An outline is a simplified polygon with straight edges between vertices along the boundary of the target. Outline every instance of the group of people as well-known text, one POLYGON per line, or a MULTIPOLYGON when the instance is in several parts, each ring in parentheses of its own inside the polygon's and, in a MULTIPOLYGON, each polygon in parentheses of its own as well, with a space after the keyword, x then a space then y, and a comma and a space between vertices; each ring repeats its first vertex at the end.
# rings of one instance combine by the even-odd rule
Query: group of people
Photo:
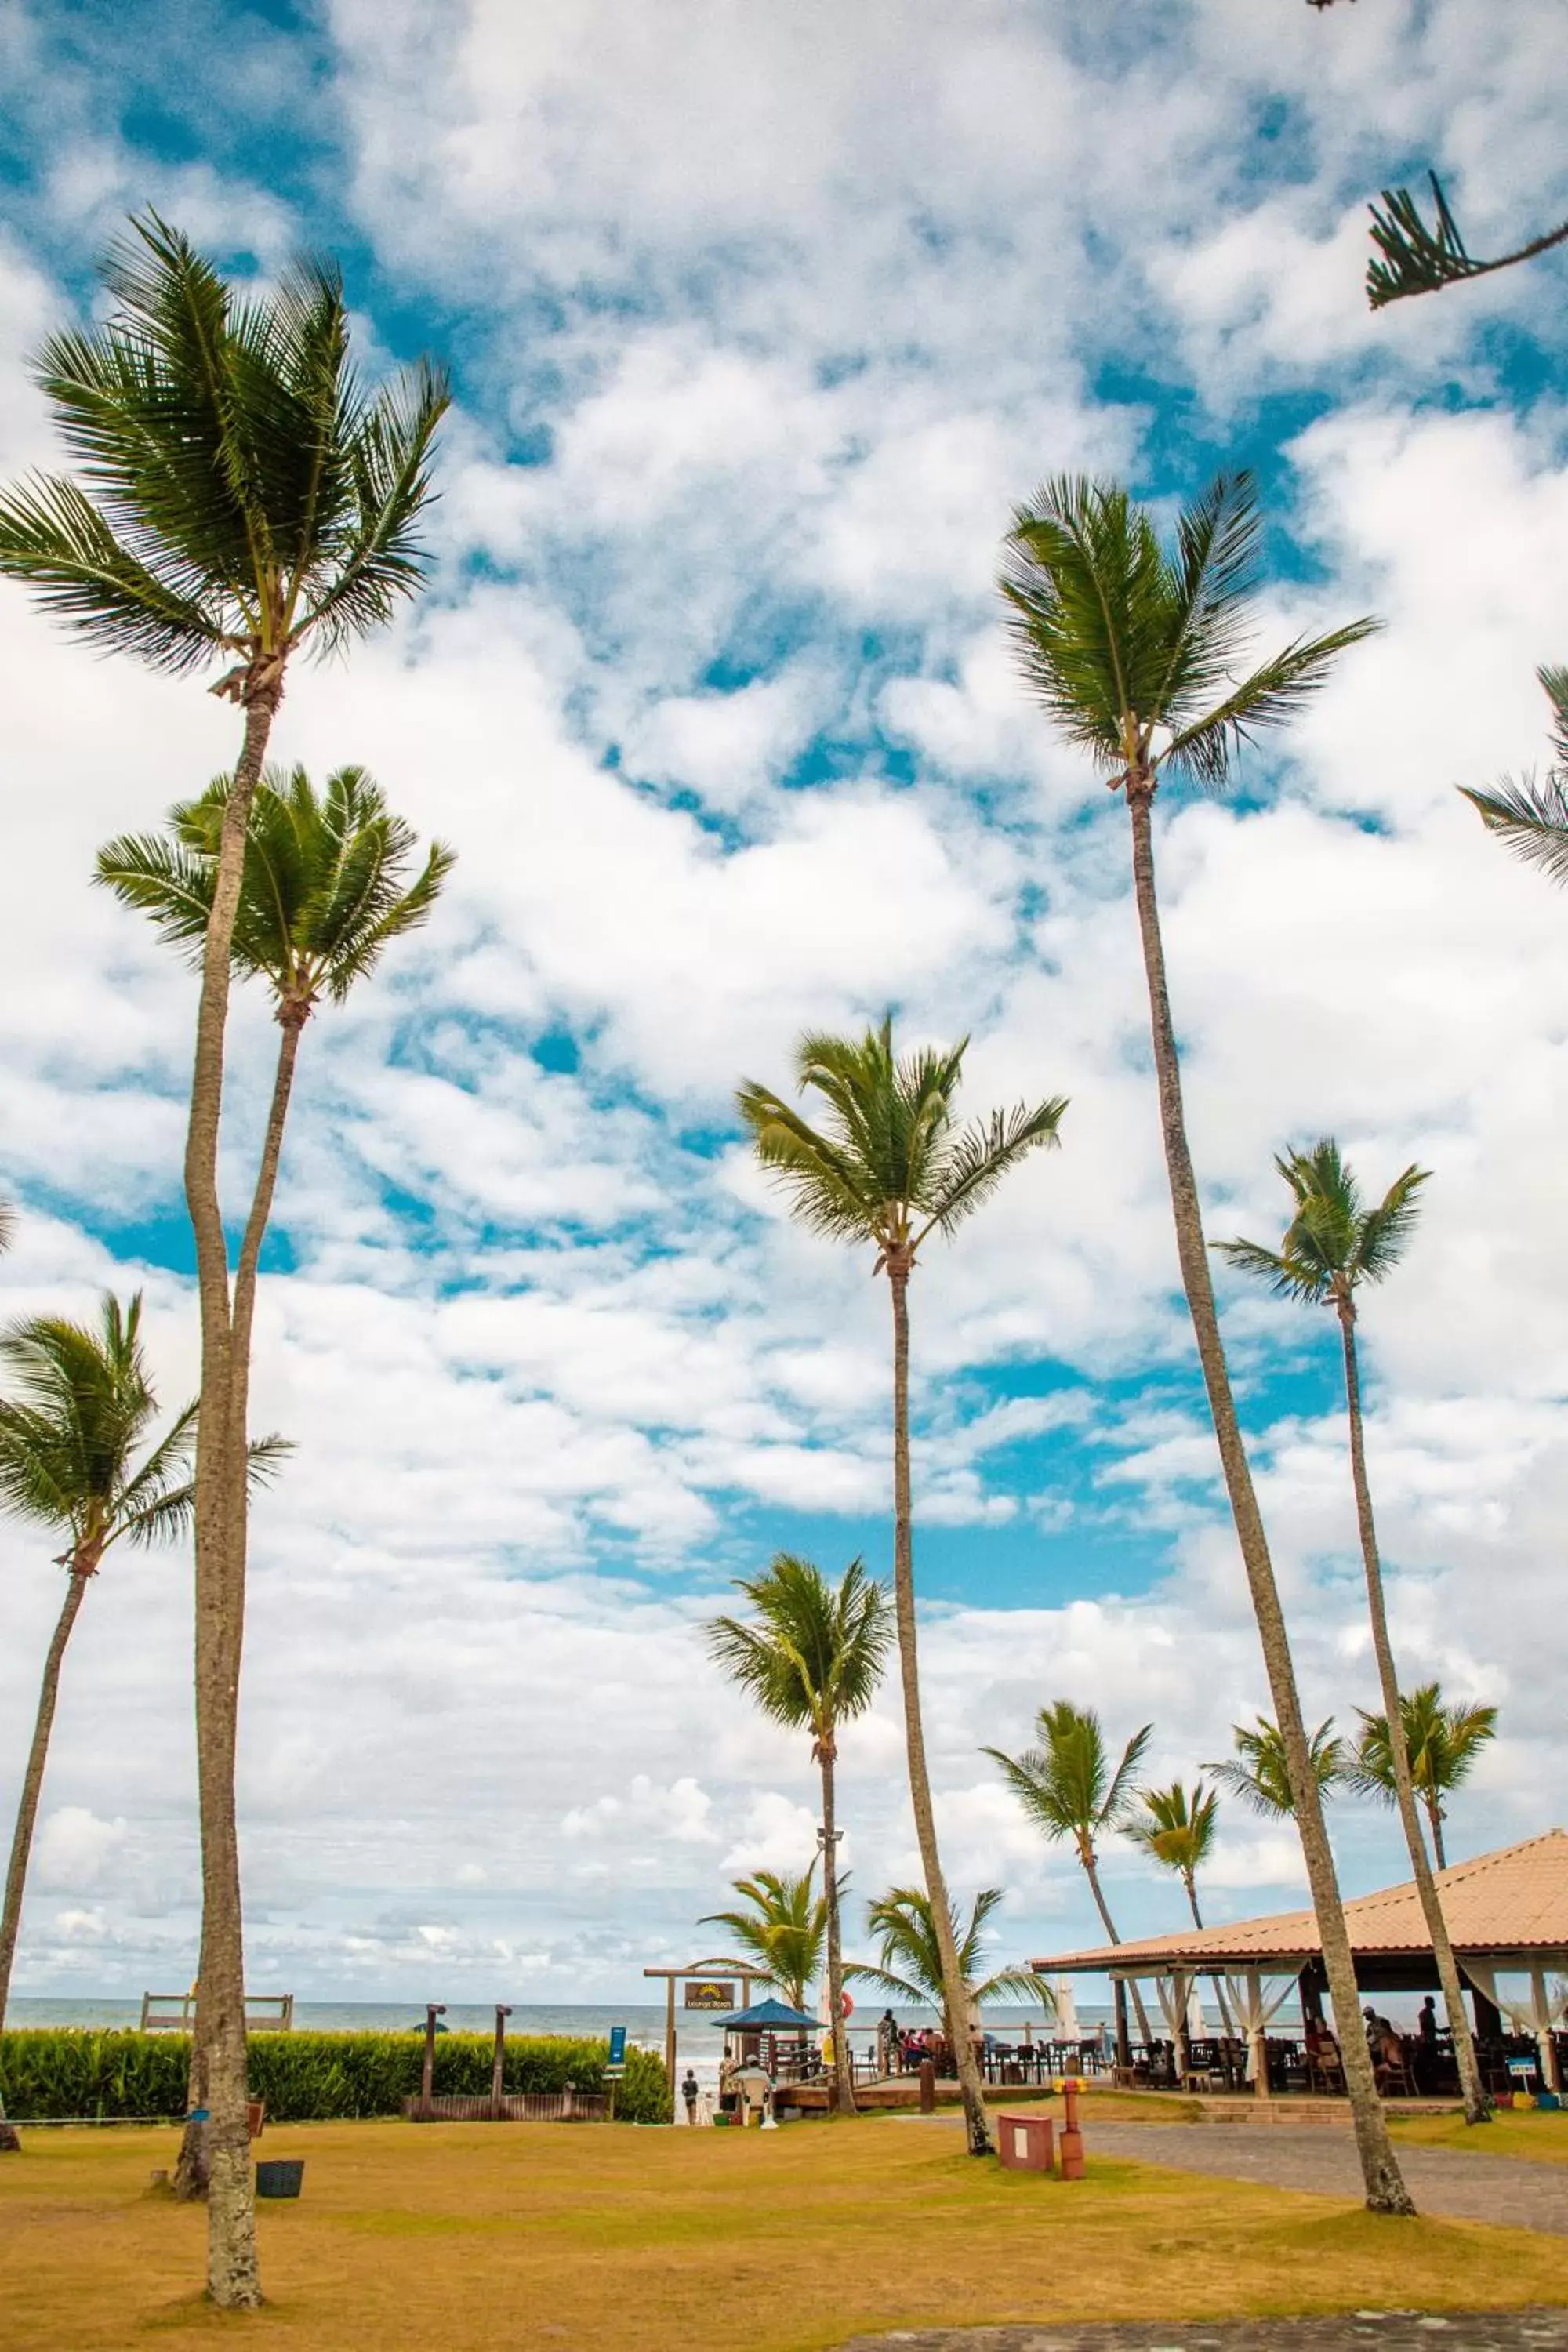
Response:
POLYGON ((917 2071, 923 2062, 930 2060, 941 2074, 947 2060, 947 2044, 941 2033, 931 2029, 901 2029, 889 2008, 879 2021, 877 2035, 879 2071, 883 2076, 917 2071))

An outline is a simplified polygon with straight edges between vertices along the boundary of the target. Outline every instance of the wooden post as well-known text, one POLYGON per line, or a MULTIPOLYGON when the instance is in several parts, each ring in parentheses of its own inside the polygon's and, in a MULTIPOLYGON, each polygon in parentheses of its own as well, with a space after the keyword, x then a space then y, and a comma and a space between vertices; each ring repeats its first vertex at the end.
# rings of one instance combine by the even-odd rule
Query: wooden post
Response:
POLYGON ((1083 2179, 1084 2175, 1083 2145, 1078 2113, 1079 2081, 1075 2076, 1065 2076, 1062 2086, 1066 2110, 1064 2126, 1060 2137, 1061 2177, 1065 2181, 1083 2179))
POLYGON ((934 2063, 927 2057, 919 2063, 919 2087, 920 2111, 923 2114, 934 2113, 936 2105, 936 2071, 934 2063))
POLYGON ((675 1978, 672 1973, 667 1979, 666 2067, 672 2103, 672 2116, 674 2111, 673 2103, 677 2095, 677 2045, 675 1978))
POLYGON ((437 2020, 447 2012, 444 2005, 427 2004, 421 2090, 421 2120, 431 2120, 437 2026, 437 2020))
POLYGON ((491 2092, 491 2119, 500 2121, 503 2116, 505 2032, 505 2021, 512 2013, 510 2007, 498 2004, 496 2008, 496 2017, 491 2092))

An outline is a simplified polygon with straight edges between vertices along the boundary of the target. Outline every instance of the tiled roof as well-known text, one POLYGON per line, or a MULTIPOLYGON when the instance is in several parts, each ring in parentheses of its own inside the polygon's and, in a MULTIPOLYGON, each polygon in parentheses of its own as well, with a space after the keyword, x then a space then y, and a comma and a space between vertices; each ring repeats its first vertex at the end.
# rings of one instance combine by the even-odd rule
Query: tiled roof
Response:
MULTIPOLYGON (((1529 1952, 1568 1953, 1568 1832, 1555 1828, 1533 1839, 1452 1865, 1436 1877, 1454 1947, 1472 1954, 1529 1952)), ((1321 1950, 1315 1917, 1304 1910, 1033 1960, 1030 1965, 1041 1973, 1102 1970, 1142 1963, 1151 1973, 1192 1964, 1247 1966, 1289 1958, 1305 1960, 1321 1950)), ((1431 1950, 1414 1881, 1346 1902, 1344 1908, 1353 1950, 1360 1956, 1431 1950)))

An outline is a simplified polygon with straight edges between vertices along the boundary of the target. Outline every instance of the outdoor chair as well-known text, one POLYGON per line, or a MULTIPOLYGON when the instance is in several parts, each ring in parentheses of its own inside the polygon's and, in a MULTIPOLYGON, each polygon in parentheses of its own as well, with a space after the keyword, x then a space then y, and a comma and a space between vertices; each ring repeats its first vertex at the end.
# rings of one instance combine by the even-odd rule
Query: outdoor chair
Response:
POLYGON ((1342 2095, 1346 2089, 1342 2060, 1337 2043, 1332 2036, 1324 2031, 1310 2038, 1307 2046, 1307 2071, 1309 2090, 1333 2095, 1342 2095))

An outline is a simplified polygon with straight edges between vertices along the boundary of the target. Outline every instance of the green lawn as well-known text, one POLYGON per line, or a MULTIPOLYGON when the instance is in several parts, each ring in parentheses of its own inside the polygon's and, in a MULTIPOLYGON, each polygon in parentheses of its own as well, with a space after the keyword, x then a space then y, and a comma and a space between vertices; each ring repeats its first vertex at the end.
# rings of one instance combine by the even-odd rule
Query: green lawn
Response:
POLYGON ((1071 2186, 968 2158, 954 2130, 895 2121, 794 2126, 775 2133, 468 2126, 320 2125, 269 2128, 263 2151, 306 2158, 304 2200, 261 2208, 261 2249, 269 2308, 253 2323, 216 2315, 200 2299, 205 2216, 148 2193, 151 2168, 173 2161, 170 2129, 33 2131, 20 2158, 0 2158, 0 2261, 8 2340, 39 2352, 121 2352, 142 2343, 245 2336, 282 2352, 475 2352, 513 2343, 621 2352, 817 2352, 862 2329, 1094 2315, 1162 2318, 1329 2310, 1398 2302, 1434 2309, 1568 2302, 1568 2241, 1458 2222, 1388 2222, 1331 2200, 1092 2158, 1089 2179, 1071 2186))

